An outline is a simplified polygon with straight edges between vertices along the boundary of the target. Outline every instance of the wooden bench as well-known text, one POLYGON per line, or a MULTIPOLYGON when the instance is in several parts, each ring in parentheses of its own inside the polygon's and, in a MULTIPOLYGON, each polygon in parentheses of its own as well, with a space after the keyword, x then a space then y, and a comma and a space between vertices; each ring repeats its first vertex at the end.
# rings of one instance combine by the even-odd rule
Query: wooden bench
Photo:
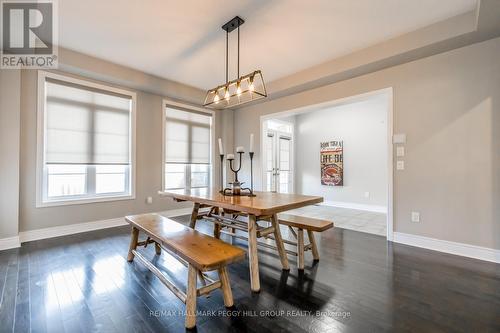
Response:
MULTIPOLYGON (((319 253, 315 239, 314 232, 322 232, 334 227, 334 223, 332 221, 288 214, 278 214, 278 220, 279 224, 288 226, 290 233, 294 236, 295 241, 282 238, 283 243, 291 245, 296 247, 296 252, 287 249, 283 250, 288 254, 297 256, 298 266, 300 270, 304 270, 304 261, 305 251, 311 250, 314 260, 319 261, 319 253), (304 229, 308 234, 309 244, 305 245, 304 240, 304 229)), ((219 238, 221 233, 226 234, 232 237, 248 241, 247 237, 237 234, 235 229, 244 230, 246 229, 236 221, 229 224, 223 221, 211 218, 209 214, 202 214, 198 215, 198 219, 205 218, 214 223, 214 237, 219 238), (229 232, 222 230, 223 228, 232 230, 229 232)), ((261 237, 274 239, 273 232, 273 227, 264 227, 257 224, 257 238, 261 237)), ((224 209, 221 215, 229 215, 234 219, 240 217, 248 217, 247 213, 224 209)), ((274 250, 278 250, 276 246, 262 242, 257 242, 257 245, 274 250)), ((258 221, 263 221, 270 223, 272 216, 260 216, 258 221)), ((220 209, 216 207, 212 207, 211 212, 220 209)), ((239 222, 244 224, 245 222, 239 222)))
POLYGON ((287 214, 278 214, 278 220, 280 224, 288 226, 291 233, 296 238, 296 242, 286 241, 285 242, 293 245, 297 244, 298 268, 303 271, 304 267, 304 259, 305 251, 312 250, 313 260, 319 260, 319 251, 318 251, 315 239, 314 232, 322 232, 333 227, 334 225, 332 221, 324 220, 302 216, 291 215, 287 214), (304 244, 304 230, 306 230, 308 236, 309 242, 308 246, 304 244), (296 232, 293 228, 297 228, 296 232))
POLYGON ((225 307, 233 307, 233 300, 229 278, 226 267, 229 264, 244 259, 246 253, 241 249, 204 234, 157 214, 144 214, 124 217, 132 227, 131 241, 127 259, 130 263, 136 257, 153 273, 159 278, 161 282, 186 304, 186 315, 185 324, 186 328, 193 328, 196 324, 196 300, 198 296, 205 295, 218 288, 222 289, 225 307), (188 268, 187 291, 183 291, 170 280, 155 266, 137 251, 137 246, 142 245, 146 246, 150 243, 155 243, 156 254, 160 254, 162 248, 171 254, 188 268), (202 272, 217 270, 219 275, 219 281, 213 280, 202 272), (139 242, 139 232, 145 233, 148 237, 145 241, 139 242), (197 284, 198 276, 203 286, 198 289, 197 284))

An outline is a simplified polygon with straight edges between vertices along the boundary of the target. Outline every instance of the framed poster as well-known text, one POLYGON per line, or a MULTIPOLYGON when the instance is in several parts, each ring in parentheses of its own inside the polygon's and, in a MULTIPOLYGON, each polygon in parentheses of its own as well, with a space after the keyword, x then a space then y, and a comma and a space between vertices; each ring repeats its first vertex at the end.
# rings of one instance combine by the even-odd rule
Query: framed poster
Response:
POLYGON ((329 186, 343 186, 343 140, 338 140, 334 141, 322 142, 320 145, 320 155, 321 177, 321 184, 329 186))

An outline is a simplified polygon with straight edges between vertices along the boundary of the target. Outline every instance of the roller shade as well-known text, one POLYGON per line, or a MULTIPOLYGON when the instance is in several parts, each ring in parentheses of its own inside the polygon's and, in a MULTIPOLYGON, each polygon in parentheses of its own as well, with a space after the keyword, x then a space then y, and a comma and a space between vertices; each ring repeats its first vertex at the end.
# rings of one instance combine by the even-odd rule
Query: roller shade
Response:
POLYGON ((165 111, 166 112, 165 137, 166 142, 165 149, 166 163, 199 164, 210 164, 210 150, 211 116, 208 114, 204 114, 167 107, 165 111))
POLYGON ((84 164, 88 165, 105 164, 130 164, 130 147, 131 97, 106 91, 51 79, 47 79, 46 84, 45 141, 45 163, 50 164, 84 164))

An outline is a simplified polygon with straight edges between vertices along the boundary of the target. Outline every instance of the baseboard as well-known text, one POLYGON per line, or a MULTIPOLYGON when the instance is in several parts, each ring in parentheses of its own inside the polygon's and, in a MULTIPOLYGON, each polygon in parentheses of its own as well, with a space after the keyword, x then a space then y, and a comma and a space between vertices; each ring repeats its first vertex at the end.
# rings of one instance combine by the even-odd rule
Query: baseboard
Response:
MULTIPOLYGON (((91 231, 126 225, 124 217, 75 224, 52 227, 33 230, 21 232, 19 233, 18 242, 22 243, 32 241, 56 237, 74 234, 91 231)), ((157 213, 167 217, 171 217, 189 214, 192 212, 192 208, 184 208, 182 209, 177 209, 159 212, 157 213)), ((0 247, 1 245, 1 240, 0 241, 0 247)))
POLYGON ((158 212, 156 213, 166 217, 173 217, 178 216, 187 215, 192 213, 193 209, 192 207, 187 207, 189 208, 185 208, 170 210, 158 212))
POLYGON ((344 202, 332 201, 325 201, 319 204, 321 205, 342 208, 344 208, 353 209, 366 211, 383 213, 387 213, 387 207, 385 206, 373 205, 361 204, 344 202))
POLYGON ((393 242, 437 251, 472 258, 491 262, 500 263, 500 250, 483 247, 461 243, 442 240, 415 235, 397 232, 393 232, 393 242))
POLYGON ((0 250, 6 250, 20 247, 20 241, 19 236, 13 236, 15 237, 11 237, 0 239, 0 250))
POLYGON ((120 226, 125 225, 126 223, 123 218, 118 218, 96 221, 75 224, 60 226, 24 231, 19 233, 20 242, 22 243, 32 241, 50 238, 68 235, 97 230, 120 226))

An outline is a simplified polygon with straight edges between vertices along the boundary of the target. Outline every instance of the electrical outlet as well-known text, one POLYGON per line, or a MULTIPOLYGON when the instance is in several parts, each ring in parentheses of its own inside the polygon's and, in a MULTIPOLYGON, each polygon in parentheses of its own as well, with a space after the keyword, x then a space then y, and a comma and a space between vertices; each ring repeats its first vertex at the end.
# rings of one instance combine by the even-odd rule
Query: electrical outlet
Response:
POLYGON ((148 198, 147 196, 146 203, 148 204, 152 204, 153 202, 153 198, 149 196, 148 198))
POLYGON ((404 157, 405 155, 405 147, 403 146, 397 146, 396 151, 397 158, 398 157, 404 157))
POLYGON ((396 165, 396 169, 399 170, 403 170, 405 169, 405 165, 403 160, 398 160, 396 165))
POLYGON ((420 213, 418 212, 412 212, 411 215, 411 220, 412 222, 416 222, 416 223, 420 222, 420 213))
POLYGON ((364 197, 367 198, 371 197, 370 196, 370 191, 369 193, 368 191, 364 193, 364 197))

